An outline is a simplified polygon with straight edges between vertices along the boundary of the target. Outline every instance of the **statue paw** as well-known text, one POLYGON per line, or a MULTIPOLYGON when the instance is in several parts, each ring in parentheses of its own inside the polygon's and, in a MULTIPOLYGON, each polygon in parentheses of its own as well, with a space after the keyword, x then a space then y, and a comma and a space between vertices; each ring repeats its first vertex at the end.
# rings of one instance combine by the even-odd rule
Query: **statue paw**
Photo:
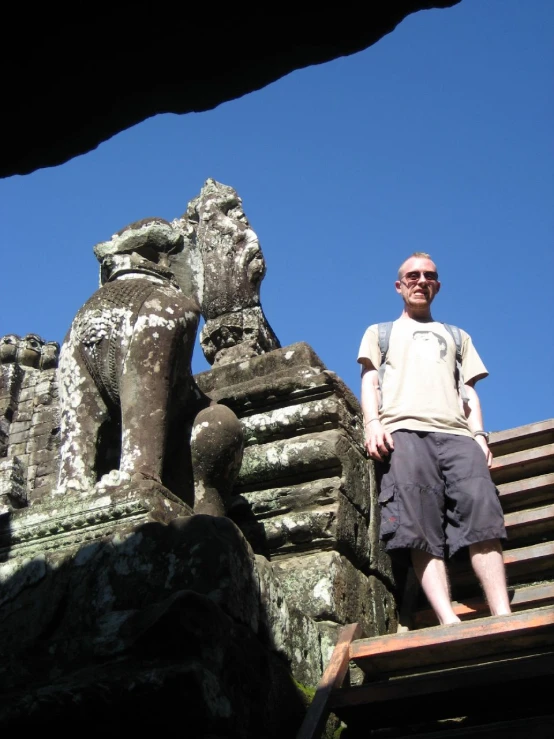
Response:
POLYGON ((120 486, 131 481, 131 475, 125 472, 121 472, 118 470, 111 470, 109 473, 105 474, 95 486, 96 490, 100 491, 120 486))
POLYGON ((51 494, 55 496, 62 495, 68 495, 83 494, 92 491, 93 488, 85 483, 75 480, 70 479, 58 485, 52 489, 51 494))

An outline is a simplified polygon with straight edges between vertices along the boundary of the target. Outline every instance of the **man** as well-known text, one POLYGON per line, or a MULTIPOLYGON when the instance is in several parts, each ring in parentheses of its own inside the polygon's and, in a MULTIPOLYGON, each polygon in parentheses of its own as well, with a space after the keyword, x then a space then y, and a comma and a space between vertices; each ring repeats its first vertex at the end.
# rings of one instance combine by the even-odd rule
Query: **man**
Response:
POLYGON ((369 326, 362 340, 358 360, 362 365, 362 403, 367 453, 375 460, 380 489, 381 537, 389 551, 400 549, 409 550, 414 570, 429 601, 442 625, 460 621, 452 608, 445 559, 463 547, 468 547, 473 568, 481 584, 493 615, 509 614, 510 610, 500 539, 506 536, 501 506, 488 469, 493 462, 474 384, 488 374, 467 333, 461 331, 461 373, 464 382, 457 385, 456 344, 448 329, 431 317, 431 304, 441 287, 436 266, 427 253, 416 252, 401 265, 395 287, 404 302, 403 314, 393 323, 381 383, 378 372, 381 360, 377 325, 369 326))

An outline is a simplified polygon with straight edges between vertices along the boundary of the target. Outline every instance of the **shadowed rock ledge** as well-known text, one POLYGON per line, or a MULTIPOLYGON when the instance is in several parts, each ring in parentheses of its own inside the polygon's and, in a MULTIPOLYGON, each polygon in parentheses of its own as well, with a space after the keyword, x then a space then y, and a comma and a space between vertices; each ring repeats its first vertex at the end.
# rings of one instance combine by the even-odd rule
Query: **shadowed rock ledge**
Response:
POLYGON ((4 73, 0 177, 28 173, 39 168, 57 165, 94 148, 117 133, 158 113, 204 111, 258 89, 295 70, 363 50, 391 31, 408 15, 419 10, 452 7, 460 0, 381 0, 368 4, 348 7, 319 6, 316 14, 296 10, 293 14, 281 6, 250 6, 247 11, 207 8, 201 5, 160 3, 144 5, 103 7, 82 4, 74 15, 46 5, 29 13, 26 6, 11 6, 9 29, 0 52, 4 73))

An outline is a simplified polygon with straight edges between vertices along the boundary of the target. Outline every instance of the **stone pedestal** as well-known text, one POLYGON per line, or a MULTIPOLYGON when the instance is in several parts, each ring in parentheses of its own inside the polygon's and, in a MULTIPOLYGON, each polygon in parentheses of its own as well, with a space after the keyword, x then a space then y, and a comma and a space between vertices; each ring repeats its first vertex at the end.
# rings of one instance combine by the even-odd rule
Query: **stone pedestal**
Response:
POLYGON ((169 728, 182 719, 206 732, 197 736, 270 737, 293 736, 303 715, 303 703, 291 676, 308 685, 317 684, 322 667, 318 628, 310 618, 288 606, 281 583, 264 557, 256 557, 235 524, 228 519, 197 515, 158 484, 147 482, 94 497, 57 497, 34 507, 5 513, 0 519, 0 651, 4 656, 0 676, 0 725, 36 730, 62 722, 73 734, 86 716, 89 731, 114 725, 139 730, 155 726, 169 728))
POLYGON ((329 371, 308 345, 300 343, 231 365, 217 367, 195 378, 202 390, 220 402, 229 405, 241 420, 245 434, 246 446, 229 516, 237 523, 255 550, 270 559, 281 581, 289 603, 322 625, 327 635, 332 626, 359 621, 366 637, 395 630, 396 618, 390 562, 378 544, 378 508, 373 467, 363 452, 361 415, 358 401, 335 373, 329 371))

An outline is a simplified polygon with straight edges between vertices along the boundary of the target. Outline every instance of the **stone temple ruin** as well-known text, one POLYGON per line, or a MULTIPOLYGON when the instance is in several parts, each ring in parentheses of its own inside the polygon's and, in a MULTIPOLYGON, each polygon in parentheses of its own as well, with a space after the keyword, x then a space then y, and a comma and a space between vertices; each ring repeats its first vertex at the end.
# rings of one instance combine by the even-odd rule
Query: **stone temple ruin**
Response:
POLYGON ((361 410, 354 395, 305 342, 281 347, 262 310, 259 293, 266 267, 260 245, 235 190, 209 179, 183 215, 170 223, 157 217, 134 223, 95 247, 103 286, 80 308, 61 347, 34 334, 0 337, 0 725, 4 730, 74 732, 175 730, 199 739, 316 739, 326 726, 328 739, 343 719, 347 738, 398 736, 471 736, 476 725, 485 726, 482 736, 552 736, 549 681, 554 669, 554 506, 554 420, 493 434, 494 475, 510 537, 504 554, 514 615, 485 618, 486 605, 464 560, 451 567, 452 595, 463 625, 425 628, 436 623, 408 571, 394 568, 378 542, 378 507, 373 468, 363 451, 361 410), (212 369, 193 377, 190 361, 201 315, 206 320, 199 341, 212 369))
POLYGON ((114 722, 127 728, 173 726, 184 717, 199 737, 293 737, 306 710, 302 689, 316 686, 342 624, 358 621, 365 637, 396 630, 396 611, 391 566, 378 546, 373 470, 363 453, 360 408, 353 394, 304 342, 282 349, 261 308, 259 290, 266 268, 260 244, 233 189, 209 179, 182 217, 170 222, 151 218, 131 225, 95 248, 103 284, 76 315, 62 347, 33 335, 0 339, 0 439, 1 551, 0 642, 2 652, 0 722, 3 727, 33 728, 63 724, 73 731, 83 720, 98 729, 114 722), (193 378, 189 364, 201 314, 206 321, 199 340, 212 369, 193 378))

